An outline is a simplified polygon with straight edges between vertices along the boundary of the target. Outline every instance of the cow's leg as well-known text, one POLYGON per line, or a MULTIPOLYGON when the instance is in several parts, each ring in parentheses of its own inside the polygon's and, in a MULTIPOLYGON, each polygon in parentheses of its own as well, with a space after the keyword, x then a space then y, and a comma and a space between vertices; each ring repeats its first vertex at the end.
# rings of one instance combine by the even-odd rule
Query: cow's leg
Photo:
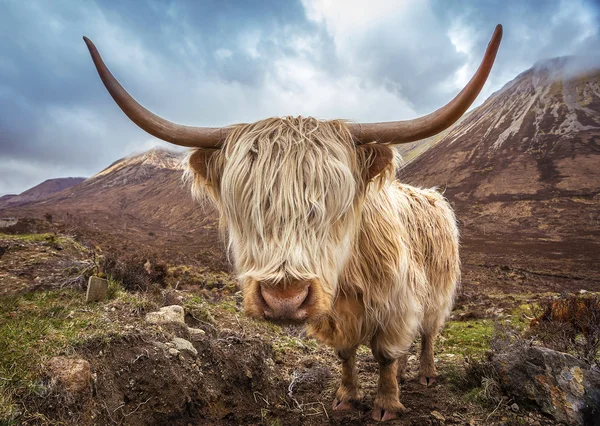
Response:
POLYGON ((406 410, 402 403, 399 400, 399 387, 396 375, 397 375, 398 360, 388 359, 374 354, 379 364, 379 375, 377 393, 374 403, 374 408, 372 412, 372 418, 377 421, 385 421, 397 418, 402 413, 406 410))
POLYGON ((423 322, 421 336, 421 349, 420 360, 419 381, 422 385, 427 386, 433 385, 436 381, 437 373, 434 360, 434 348, 435 342, 443 321, 435 312, 430 314, 426 314, 423 322))
POLYGON ((404 383, 406 378, 406 372, 408 361, 408 354, 402 354, 398 360, 397 374, 399 381, 400 379, 400 383, 404 383))
POLYGON ((357 370, 356 365, 356 354, 357 346, 349 349, 335 351, 342 362, 342 375, 341 384, 336 393, 336 396, 333 403, 333 410, 340 411, 352 409, 354 405, 360 401, 362 397, 359 387, 357 370))

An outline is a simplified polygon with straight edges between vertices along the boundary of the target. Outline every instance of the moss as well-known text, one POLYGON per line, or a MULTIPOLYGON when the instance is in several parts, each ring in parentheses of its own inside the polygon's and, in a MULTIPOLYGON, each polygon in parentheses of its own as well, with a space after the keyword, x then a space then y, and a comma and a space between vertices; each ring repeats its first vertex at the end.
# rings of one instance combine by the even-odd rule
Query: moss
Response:
POLYGON ((448 321, 441 333, 441 339, 438 339, 438 350, 455 354, 466 355, 483 355, 490 347, 490 341, 493 331, 493 325, 491 321, 487 320, 457 321, 448 321))
POLYGON ((298 338, 285 335, 280 335, 273 343, 273 349, 277 352, 285 353, 290 350, 296 350, 305 347, 302 342, 298 338))
MULTIPOLYGON (((104 305, 99 303, 86 304, 82 293, 69 288, 57 291, 39 292, 5 298, 0 301, 0 425, 8 422, 17 410, 16 399, 22 399, 33 393, 39 392, 44 366, 51 357, 62 354, 70 354, 92 341, 109 341, 122 335, 119 321, 107 315, 104 305)), ((112 303, 119 306, 120 312, 125 308, 133 311, 148 303, 140 297, 129 294, 116 287, 114 282, 110 284, 112 303)))
POLYGON ((192 316, 195 320, 200 322, 215 326, 216 322, 211 312, 211 309, 205 300, 199 296, 195 295, 186 299, 183 305, 186 313, 192 316))
POLYGON ((220 302, 217 306, 229 312, 235 313, 239 312, 239 310, 235 302, 236 301, 224 299, 221 303, 220 302))
POLYGON ((541 313, 541 309, 538 304, 532 303, 523 303, 511 311, 511 315, 510 322, 513 327, 520 331, 522 331, 530 327, 531 319, 535 317, 540 313, 541 313))
POLYGON ((51 233, 33 234, 6 234, 0 233, 0 238, 7 240, 13 241, 30 242, 39 242, 52 241, 56 239, 56 235, 51 233))

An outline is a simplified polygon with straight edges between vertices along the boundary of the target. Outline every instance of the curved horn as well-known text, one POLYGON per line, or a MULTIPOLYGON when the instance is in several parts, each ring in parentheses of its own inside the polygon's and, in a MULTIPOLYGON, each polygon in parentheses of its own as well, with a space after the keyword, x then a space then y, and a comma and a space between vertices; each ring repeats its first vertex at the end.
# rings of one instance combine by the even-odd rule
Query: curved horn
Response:
POLYGON ((107 68, 93 43, 87 37, 83 37, 99 75, 106 88, 112 97, 125 114, 136 124, 141 128, 152 135, 163 140, 180 146, 204 148, 215 148, 221 146, 224 139, 227 135, 229 129, 219 128, 208 128, 179 125, 164 119, 154 114, 142 106, 124 89, 107 68))
POLYGON ((399 144, 411 142, 427 138, 441 132, 457 121, 472 104, 480 92, 490 72, 498 50, 502 36, 502 25, 497 25, 488 46, 481 64, 473 77, 458 95, 443 107, 425 116, 412 120, 376 123, 350 124, 350 128, 353 135, 359 143, 380 142, 380 143, 399 144))

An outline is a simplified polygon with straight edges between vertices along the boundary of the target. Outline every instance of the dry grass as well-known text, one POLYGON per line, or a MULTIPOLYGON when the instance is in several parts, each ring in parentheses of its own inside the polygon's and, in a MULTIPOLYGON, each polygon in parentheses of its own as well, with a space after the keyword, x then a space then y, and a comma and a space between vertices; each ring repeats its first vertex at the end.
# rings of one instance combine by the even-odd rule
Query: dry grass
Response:
POLYGON ((149 252, 135 252, 119 255, 118 252, 109 250, 105 253, 100 262, 100 269, 106 276, 113 280, 120 282, 126 290, 133 291, 148 291, 152 286, 165 287, 168 270, 167 264, 160 260, 157 254, 149 252))
POLYGON ((537 339, 549 348, 573 354, 590 364, 598 363, 600 359, 600 296, 595 294, 587 295, 568 295, 544 301, 539 308, 540 314, 531 321, 531 328, 527 331, 526 335, 537 339))

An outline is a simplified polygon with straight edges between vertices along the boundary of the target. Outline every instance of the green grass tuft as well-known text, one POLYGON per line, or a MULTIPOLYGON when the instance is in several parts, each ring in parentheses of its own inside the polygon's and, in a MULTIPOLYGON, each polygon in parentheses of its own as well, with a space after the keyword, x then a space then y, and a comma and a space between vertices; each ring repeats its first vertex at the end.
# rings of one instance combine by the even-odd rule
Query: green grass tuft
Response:
POLYGON ((485 354, 490 348, 490 340, 493 333, 493 324, 491 320, 486 319, 482 320, 462 321, 448 321, 441 332, 441 337, 438 341, 439 351, 446 352, 466 356, 481 355, 485 354))
MULTIPOLYGON (((19 409, 16 400, 23 400, 33 393, 40 393, 43 387, 42 380, 44 366, 52 356, 72 354, 89 341, 109 341, 123 334, 118 320, 105 310, 105 304, 99 303, 86 304, 84 293, 71 289, 62 290, 31 293, 7 297, 0 301, 0 424, 9 423, 19 409)), ((114 283, 110 284, 112 303, 118 304, 122 312, 124 307, 134 312, 147 303, 140 297, 126 293, 114 283)))

